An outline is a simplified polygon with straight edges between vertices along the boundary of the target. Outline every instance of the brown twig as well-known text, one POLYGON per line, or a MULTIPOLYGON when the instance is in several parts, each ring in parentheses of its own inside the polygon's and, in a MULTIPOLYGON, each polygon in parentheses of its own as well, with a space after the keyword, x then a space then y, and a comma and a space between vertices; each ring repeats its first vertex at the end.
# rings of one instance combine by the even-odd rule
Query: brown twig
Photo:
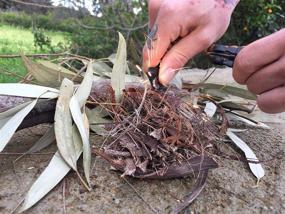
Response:
POLYGON ((133 190, 137 195, 149 208, 153 213, 158 214, 159 212, 150 205, 139 193, 131 183, 124 177, 121 178, 133 189, 133 190))

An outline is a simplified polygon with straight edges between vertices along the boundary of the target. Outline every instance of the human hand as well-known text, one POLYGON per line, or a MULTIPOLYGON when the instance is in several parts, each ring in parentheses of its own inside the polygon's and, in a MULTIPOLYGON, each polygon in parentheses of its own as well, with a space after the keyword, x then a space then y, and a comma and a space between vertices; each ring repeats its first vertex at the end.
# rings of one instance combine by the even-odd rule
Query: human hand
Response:
POLYGON ((269 113, 279 113, 285 111, 285 29, 252 43, 244 48, 238 55, 234 63, 233 74, 234 78, 238 83, 246 85, 252 93, 259 95, 257 101, 259 108, 263 111, 269 113))
POLYGON ((229 24, 231 15, 239 0, 182 0, 177 1, 171 0, 149 0, 149 26, 151 30, 144 48, 143 55, 143 69, 146 73, 149 67, 157 67, 160 63, 159 80, 160 82, 165 85, 171 81, 179 69, 180 69, 193 57, 207 48, 224 34, 229 24))

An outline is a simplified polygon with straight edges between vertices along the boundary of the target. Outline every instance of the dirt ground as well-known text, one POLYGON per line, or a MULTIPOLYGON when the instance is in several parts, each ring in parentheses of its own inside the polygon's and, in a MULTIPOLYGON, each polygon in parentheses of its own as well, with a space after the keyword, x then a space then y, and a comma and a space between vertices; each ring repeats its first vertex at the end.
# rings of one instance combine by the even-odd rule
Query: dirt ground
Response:
MULTIPOLYGON (((263 163, 266 174, 256 188, 256 180, 245 163, 231 160, 224 160, 220 167, 210 172, 206 187, 197 199, 184 213, 285 213, 285 155, 285 137, 285 122, 284 115, 280 115, 274 119, 266 121, 274 128, 270 130, 258 129, 249 129, 239 135, 255 152, 257 156, 263 163)), ((165 181, 149 181, 121 178, 119 173, 112 171, 107 163, 100 159, 93 160, 95 166, 92 172, 92 182, 93 188, 92 192, 87 192, 79 181, 75 173, 71 172, 56 188, 35 206, 27 212, 32 214, 47 213, 144 213, 169 213, 172 209, 183 196, 190 192, 195 179, 191 178, 165 181)), ((14 163, 13 162, 19 155, 15 154, 27 151, 46 130, 46 124, 18 132, 2 154, 0 152, 0 213, 10 213, 19 203, 30 186, 40 174, 47 165, 53 153, 56 149, 55 145, 46 149, 39 154, 29 155, 14 163)), ((101 138, 93 137, 92 143, 101 143, 101 138)), ((232 145, 232 149, 238 150, 232 145)))

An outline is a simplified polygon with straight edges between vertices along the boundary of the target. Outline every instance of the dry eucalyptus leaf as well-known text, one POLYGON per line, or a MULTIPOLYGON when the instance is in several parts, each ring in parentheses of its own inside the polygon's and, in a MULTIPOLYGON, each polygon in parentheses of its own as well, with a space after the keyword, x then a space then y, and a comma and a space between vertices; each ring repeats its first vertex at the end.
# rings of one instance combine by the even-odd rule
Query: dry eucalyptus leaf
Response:
POLYGON ((26 102, 16 106, 15 107, 8 110, 4 112, 0 113, 0 120, 13 116, 22 109, 24 108, 32 102, 33 101, 29 101, 27 102, 26 102))
MULTIPOLYGON (((49 164, 46 168, 37 179, 30 189, 29 190, 25 197, 23 205, 21 207, 20 212, 24 212, 26 210, 30 208, 34 205, 40 200, 58 184, 67 174, 70 170, 71 168, 65 161, 62 157, 59 152, 56 152, 49 164)), ((73 136, 73 140, 75 144, 75 152, 76 160, 79 158, 82 152, 81 147, 82 149, 82 144, 80 136, 76 126, 73 126, 72 132, 73 136)))
POLYGON ((55 119, 55 133, 57 144, 59 151, 63 158, 70 166, 72 168, 76 171, 77 170, 76 163, 77 159, 76 156, 75 147, 73 142, 72 131, 72 119, 71 114, 69 108, 69 103, 74 91, 74 85, 70 80, 66 79, 64 79, 60 88, 60 95, 59 95, 56 107, 54 121, 55 119))
POLYGON ((255 154, 249 146, 236 135, 235 135, 231 129, 230 128, 227 132, 227 136, 244 152, 245 156, 248 161, 255 161, 258 163, 249 163, 249 166, 252 172, 256 177, 258 180, 258 181, 265 175, 265 171, 264 170, 259 162, 259 161, 255 154))
POLYGON ((63 67, 48 61, 44 61, 34 62, 30 60, 24 55, 22 53, 22 59, 27 69, 40 84, 46 86, 56 87, 60 86, 61 82, 64 78, 73 79, 74 77, 76 82, 80 82, 82 79, 82 77, 77 75, 76 73, 69 70, 63 67))
POLYGON ((76 98, 77 97, 73 96, 70 101, 70 109, 72 116, 73 120, 75 123, 79 131, 83 144, 83 164, 85 176, 87 181, 90 187, 90 179, 91 161, 91 152, 88 133, 85 128, 84 121, 84 116, 82 116, 82 112, 81 112, 79 103, 76 98))
POLYGON ((0 86, 0 95, 16 96, 33 98, 37 98, 39 97, 45 99, 50 99, 57 98, 58 96, 59 91, 57 89, 43 86, 34 85, 30 84, 12 83, 1 83, 0 86))
POLYGON ((49 128, 43 136, 26 152, 26 154, 30 154, 38 152, 47 147, 55 141, 55 137, 54 124, 53 126, 49 128))
POLYGON ((1 126, 0 133, 0 152, 2 152, 5 147, 8 143, 24 119, 30 112, 35 106, 37 102, 37 100, 35 100, 22 109, 8 120, 2 128, 1 126))
POLYGON ((92 86, 93 80, 93 63, 95 62, 90 62, 88 65, 86 73, 83 80, 77 90, 74 96, 75 96, 78 102, 79 102, 80 108, 82 108, 84 107, 87 100, 90 94, 92 86))
POLYGON ((215 114, 217 110, 217 106, 212 102, 206 102, 206 107, 205 105, 204 111, 208 117, 212 118, 215 114))
POLYGON ((0 130, 12 117, 13 116, 9 117, 8 117, 0 119, 0 130))
POLYGON ((97 107, 93 109, 92 110, 87 108, 86 109, 86 113, 89 120, 90 129, 97 134, 102 136, 106 136, 109 132, 103 127, 105 126, 100 124, 107 124, 113 121, 109 120, 108 120, 103 117, 105 117, 109 114, 108 113, 102 110, 101 107, 97 107))
POLYGON ((122 90, 125 89, 125 76, 127 68, 127 57, 126 42, 122 34, 120 32, 119 35, 119 42, 116 56, 112 72, 111 79, 111 85, 115 92, 116 101, 119 102, 120 99, 122 94, 122 90))
POLYGON ((103 76, 105 76, 109 78, 111 77, 112 68, 104 62, 96 61, 93 64, 93 68, 94 74, 95 74, 102 77, 103 76))
POLYGON ((89 124, 88 121, 87 117, 85 117, 85 105, 91 91, 93 80, 93 66, 94 62, 93 61, 88 64, 88 65, 86 73, 82 82, 74 95, 71 99, 69 105, 72 116, 73 119, 80 133, 82 139, 83 145, 83 164, 85 176, 87 181, 89 185, 90 186, 91 154, 91 152, 89 140, 89 133, 90 132, 85 129, 84 120, 87 119, 87 124, 89 124))
POLYGON ((248 91, 248 90, 236 87, 225 85, 216 84, 212 83, 203 83, 205 84, 201 84, 201 88, 203 88, 206 92, 210 91, 216 91, 218 94, 219 92, 221 97, 221 94, 228 95, 230 94, 231 95, 239 97, 246 99, 252 100, 256 100, 257 96, 248 91))

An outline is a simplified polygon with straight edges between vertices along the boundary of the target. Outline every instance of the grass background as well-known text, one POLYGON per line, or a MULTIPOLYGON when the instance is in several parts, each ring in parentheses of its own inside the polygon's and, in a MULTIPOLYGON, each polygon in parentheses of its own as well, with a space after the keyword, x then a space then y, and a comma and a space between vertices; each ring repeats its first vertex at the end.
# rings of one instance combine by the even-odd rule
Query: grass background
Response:
MULTIPOLYGON (((34 38, 32 33, 32 29, 26 29, 12 26, 4 25, 0 25, 0 54, 17 54, 22 50, 25 54, 46 53, 46 51, 38 50, 34 45, 34 38)), ((26 70, 20 58, 16 58, 10 59, 0 58, 0 83, 7 82, 17 82, 22 78, 19 76, 23 76, 26 74, 26 70), (18 77, 11 75, 6 71, 12 72, 18 76, 18 77)), ((45 34, 51 37, 52 45, 56 45, 60 42, 64 44, 68 43, 68 34, 61 32, 46 31, 45 34)))

